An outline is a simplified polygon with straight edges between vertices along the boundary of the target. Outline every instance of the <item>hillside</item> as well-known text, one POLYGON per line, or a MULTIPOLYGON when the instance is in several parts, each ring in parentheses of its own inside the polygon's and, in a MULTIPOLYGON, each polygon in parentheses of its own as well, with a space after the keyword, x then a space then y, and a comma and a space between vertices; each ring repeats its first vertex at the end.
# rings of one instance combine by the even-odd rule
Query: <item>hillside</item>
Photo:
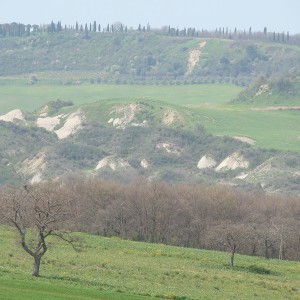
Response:
MULTIPOLYGON (((238 103, 252 104, 263 107, 269 105, 269 106, 274 106, 272 110, 298 110, 300 103, 300 83, 299 78, 279 77, 274 77, 268 78, 261 76, 255 80, 252 84, 241 92, 233 102, 238 103)), ((271 107, 268 109, 271 110, 271 107)))
POLYGON ((299 137, 297 104, 299 97, 298 69, 300 48, 297 43, 273 40, 267 36, 238 36, 175 34, 156 31, 96 32, 83 33, 72 30, 65 30, 57 33, 38 33, 27 36, 5 36, 0 38, 1 54, 0 94, 1 171, 0 183, 27 181, 36 182, 48 178, 78 172, 102 178, 129 181, 139 176, 170 182, 193 182, 220 183, 241 186, 247 189, 259 186, 268 192, 287 192, 299 194, 299 137), (241 85, 251 83, 247 88, 241 92, 241 85), (58 101, 44 104, 54 99, 64 99, 58 101))
POLYGON ((82 239, 82 252, 75 252, 69 245, 55 241, 51 246, 42 263, 41 270, 41 277, 33 279, 30 275, 32 262, 29 256, 16 246, 16 232, 7 227, 1 227, 0 232, 1 265, 0 272, 0 299, 54 299, 70 299, 76 295, 77 298, 92 299, 250 299, 298 299, 300 275, 299 270, 299 263, 273 260, 264 260, 260 258, 236 255, 236 269, 229 269, 229 254, 225 253, 126 241, 113 238, 105 238, 83 234, 75 234, 82 239))
POLYGON ((0 46, 2 50, 0 54, 1 67, 0 74, 1 78, 26 78, 34 84, 37 80, 46 79, 52 79, 64 84, 79 84, 83 80, 89 80, 96 83, 132 83, 137 82, 145 84, 153 83, 174 84, 229 82, 241 84, 247 84, 257 77, 263 74, 269 75, 294 76, 299 75, 300 47, 292 44, 278 42, 267 39, 241 37, 223 38, 219 36, 215 37, 208 35, 207 38, 194 36, 172 36, 153 31, 147 32, 127 31, 129 32, 98 33, 90 32, 87 38, 85 33, 70 30, 51 34, 36 34, 29 36, 0 38, 0 46))
POLYGON ((291 153, 286 154, 273 150, 262 150, 251 147, 254 141, 245 137, 215 137, 206 133, 202 125, 203 116, 188 108, 151 100, 112 99, 74 106, 69 102, 58 101, 50 102, 32 113, 24 113, 19 110, 14 110, 0 117, 1 143, 1 164, 5 171, 1 183, 16 181, 35 182, 51 177, 62 176, 76 172, 80 172, 105 179, 115 179, 128 182, 139 176, 170 182, 197 182, 233 184, 247 188, 261 186, 267 191, 299 193, 297 170, 300 163, 300 156, 291 153))

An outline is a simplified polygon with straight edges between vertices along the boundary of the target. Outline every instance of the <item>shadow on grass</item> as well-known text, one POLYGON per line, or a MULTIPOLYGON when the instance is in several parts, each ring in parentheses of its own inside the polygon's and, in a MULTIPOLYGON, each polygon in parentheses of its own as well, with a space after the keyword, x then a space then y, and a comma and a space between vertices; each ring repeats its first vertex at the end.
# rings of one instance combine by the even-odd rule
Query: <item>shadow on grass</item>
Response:
POLYGON ((238 266, 234 267, 234 270, 238 271, 242 271, 256 274, 267 275, 276 275, 275 273, 270 270, 263 267, 258 266, 254 265, 249 265, 251 266, 238 266))

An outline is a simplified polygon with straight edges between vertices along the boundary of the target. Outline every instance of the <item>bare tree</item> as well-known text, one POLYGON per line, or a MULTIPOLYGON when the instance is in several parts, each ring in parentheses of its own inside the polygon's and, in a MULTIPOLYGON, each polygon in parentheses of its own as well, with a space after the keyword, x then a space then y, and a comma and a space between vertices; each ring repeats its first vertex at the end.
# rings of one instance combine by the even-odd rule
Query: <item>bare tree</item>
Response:
POLYGON ((47 249, 47 240, 49 236, 55 236, 69 243, 74 247, 74 240, 67 233, 60 230, 61 224, 67 220, 69 216, 66 202, 62 194, 62 187, 58 182, 54 183, 48 182, 48 183, 32 186, 25 185, 22 189, 9 187, 3 190, 0 198, 2 210, 0 215, 5 222, 14 225, 18 232, 20 237, 20 243, 23 249, 34 259, 33 276, 39 276, 41 260, 47 249))
POLYGON ((234 224, 230 222, 226 221, 214 226, 208 237, 211 242, 212 247, 216 249, 216 245, 219 245, 220 250, 227 250, 230 254, 230 267, 234 269, 234 261, 235 255, 238 251, 243 245, 247 244, 249 236, 249 229, 245 225, 241 224, 234 224))

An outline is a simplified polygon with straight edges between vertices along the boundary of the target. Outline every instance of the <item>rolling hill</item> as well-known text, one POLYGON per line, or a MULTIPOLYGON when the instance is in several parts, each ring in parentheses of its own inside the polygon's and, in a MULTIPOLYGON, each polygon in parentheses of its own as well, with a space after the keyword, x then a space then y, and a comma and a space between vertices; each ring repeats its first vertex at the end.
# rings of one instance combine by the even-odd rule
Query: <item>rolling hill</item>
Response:
POLYGON ((38 80, 45 79, 51 79, 66 85, 71 84, 79 84, 86 79, 96 83, 128 83, 157 84, 224 83, 228 82, 242 84, 247 84, 261 75, 272 76, 299 76, 300 48, 298 44, 241 36, 223 37, 210 35, 206 37, 188 36, 172 36, 153 31, 149 32, 139 32, 135 31, 108 33, 97 33, 91 32, 88 37, 83 33, 70 30, 58 33, 48 34, 36 34, 26 37, 6 37, 0 38, 0 46, 2 50, 0 54, 1 67, 0 76, 7 78, 25 78, 33 84, 38 80))
POLYGON ((45 178, 65 175, 72 172, 83 172, 90 175, 127 181, 138 176, 174 182, 182 181, 233 184, 247 188, 258 185, 268 191, 273 191, 298 193, 299 171, 298 114, 298 110, 281 108, 296 106, 299 98, 298 69, 300 48, 297 43, 250 37, 174 36, 153 31, 149 32, 130 31, 126 32, 84 34, 73 30, 57 33, 41 33, 28 36, 0 38, 2 68, 0 76, 1 128, 1 183, 27 181, 35 182, 45 178), (241 86, 253 82, 243 92, 241 86), (55 99, 64 99, 49 103, 45 106, 46 102, 55 99))
POLYGON ((112 99, 99 101, 89 104, 73 105, 69 102, 57 101, 50 102, 39 109, 31 113, 14 110, 0 117, 1 147, 1 162, 6 174, 2 179, 2 183, 15 181, 36 182, 48 178, 79 172, 105 179, 114 179, 128 182, 139 176, 170 182, 197 182, 233 184, 247 188, 259 186, 268 191, 273 191, 299 193, 297 171, 300 164, 300 157, 295 154, 254 148, 250 145, 255 143, 252 139, 240 136, 230 137, 216 137, 207 133, 201 124, 203 117, 188 108, 151 100, 112 99))

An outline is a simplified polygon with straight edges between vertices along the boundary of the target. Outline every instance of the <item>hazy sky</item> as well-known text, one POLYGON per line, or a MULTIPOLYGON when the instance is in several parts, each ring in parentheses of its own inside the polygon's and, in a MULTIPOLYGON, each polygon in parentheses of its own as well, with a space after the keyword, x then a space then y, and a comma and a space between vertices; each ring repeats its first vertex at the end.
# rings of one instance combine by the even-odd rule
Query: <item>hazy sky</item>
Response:
POLYGON ((290 33, 300 33, 300 0, 204 0, 90 0, 17 0, 9 1, 1 0, 0 23, 13 22, 43 24, 61 20, 63 24, 70 24, 74 25, 77 20, 80 23, 92 22, 95 20, 103 26, 116 21, 120 21, 129 26, 137 27, 140 22, 143 26, 149 22, 152 27, 160 28, 164 25, 170 25, 174 27, 195 27, 198 29, 214 29, 218 27, 227 27, 231 29, 235 27, 239 29, 249 29, 250 25, 255 30, 263 30, 264 26, 268 27, 268 31, 290 31, 290 33))

